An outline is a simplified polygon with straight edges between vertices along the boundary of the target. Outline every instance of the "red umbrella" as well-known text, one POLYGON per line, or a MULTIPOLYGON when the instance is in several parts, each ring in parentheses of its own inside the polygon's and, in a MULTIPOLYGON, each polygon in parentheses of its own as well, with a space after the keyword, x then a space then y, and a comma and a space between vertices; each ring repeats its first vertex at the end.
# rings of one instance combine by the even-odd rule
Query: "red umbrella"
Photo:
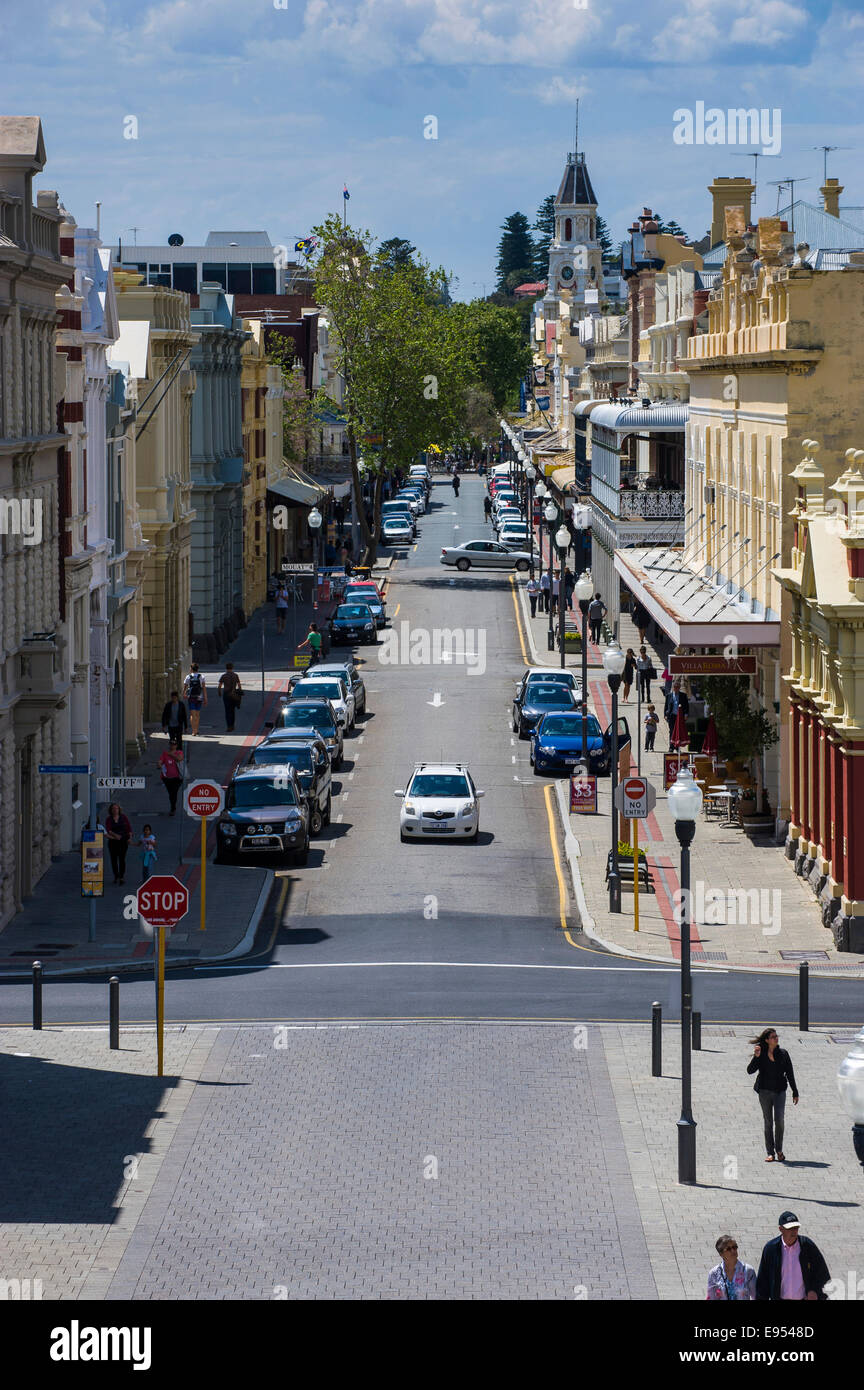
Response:
POLYGON ((702 748, 702 755, 714 757, 718 754, 718 739, 715 721, 713 714, 710 714, 704 736, 702 748))
POLYGON ((687 728, 685 715, 681 709, 679 708, 670 736, 670 748, 689 747, 689 732, 687 728))

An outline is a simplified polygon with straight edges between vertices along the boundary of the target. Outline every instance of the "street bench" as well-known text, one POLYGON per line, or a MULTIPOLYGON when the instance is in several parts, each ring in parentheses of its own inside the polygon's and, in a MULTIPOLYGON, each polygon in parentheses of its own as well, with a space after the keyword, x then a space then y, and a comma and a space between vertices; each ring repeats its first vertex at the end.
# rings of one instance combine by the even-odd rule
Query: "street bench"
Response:
MULTIPOLYGON (((634 880, 634 861, 632 857, 618 855, 618 868, 619 876, 622 887, 626 884, 633 886, 634 880)), ((654 893, 655 891, 652 875, 648 868, 646 863, 640 860, 639 865, 639 882, 644 891, 654 893)), ((612 865, 612 855, 611 851, 607 854, 606 875, 606 883, 608 883, 612 865)))

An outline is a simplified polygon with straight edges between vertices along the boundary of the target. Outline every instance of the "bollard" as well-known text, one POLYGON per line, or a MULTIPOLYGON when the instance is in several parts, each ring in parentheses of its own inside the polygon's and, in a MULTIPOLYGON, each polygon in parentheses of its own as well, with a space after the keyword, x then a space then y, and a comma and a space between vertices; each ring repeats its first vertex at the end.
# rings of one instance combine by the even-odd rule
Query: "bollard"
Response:
POLYGON ((662 1008, 660 1002, 653 1002, 652 1009, 651 1036, 652 1040, 652 1076, 662 1076, 662 1008))
POLYGON ((41 961, 34 961, 32 966, 33 980, 33 1001, 32 1005, 33 1021, 33 1030, 42 1030, 42 987, 43 969, 41 961))
POLYGON ((692 1015, 692 1046, 693 1050, 701 1050, 701 1029, 702 1017, 700 1011, 694 1011, 692 1015))
POLYGON ((109 980, 109 1049, 118 1050, 120 1045, 119 1040, 119 978, 113 975, 109 980))
POLYGON ((809 966, 808 962, 802 962, 799 967, 799 1031, 809 1031, 809 966))

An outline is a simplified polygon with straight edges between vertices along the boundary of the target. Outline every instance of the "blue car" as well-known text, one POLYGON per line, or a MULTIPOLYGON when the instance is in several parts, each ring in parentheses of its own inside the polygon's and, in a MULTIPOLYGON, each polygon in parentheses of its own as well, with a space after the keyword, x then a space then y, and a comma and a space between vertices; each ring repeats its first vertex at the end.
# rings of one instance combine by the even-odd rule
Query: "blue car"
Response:
MULTIPOLYGON (((536 774, 560 769, 568 771, 582 762, 582 714, 553 711, 543 715, 531 732, 531 745, 530 760, 536 774)), ((610 773, 612 724, 603 732, 595 715, 588 714, 587 722, 588 773, 597 775, 610 773)), ((618 750, 630 743, 629 727, 625 717, 618 720, 618 750)))
POLYGON ((538 680, 525 683, 513 703, 512 725, 514 732, 518 733, 520 738, 527 738, 535 726, 550 711, 572 711, 578 708, 578 702, 572 688, 557 681, 544 681, 538 680))

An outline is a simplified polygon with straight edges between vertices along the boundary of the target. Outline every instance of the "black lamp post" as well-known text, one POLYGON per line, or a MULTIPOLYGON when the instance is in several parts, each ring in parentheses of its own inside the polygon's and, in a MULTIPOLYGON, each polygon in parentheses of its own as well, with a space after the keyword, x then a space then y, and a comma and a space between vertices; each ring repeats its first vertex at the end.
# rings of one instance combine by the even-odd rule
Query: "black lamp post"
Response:
POLYGON ((312 593, 312 603, 313 611, 317 613, 318 601, 318 537, 323 520, 322 515, 317 507, 313 507, 307 518, 307 524, 311 532, 312 540, 313 562, 312 593))
POLYGON ((537 474, 532 464, 528 463, 524 472, 527 488, 527 514, 529 534, 530 572, 531 579, 535 578, 534 553, 533 501, 534 494, 533 490, 537 474))
POLYGON ((680 771, 668 794, 668 804, 675 823, 675 830, 681 849, 680 892, 681 972, 681 1020, 682 1088, 681 1116, 678 1122, 678 1183, 696 1183, 696 1124, 692 1112, 692 993, 690 911, 690 846, 695 835, 696 821, 702 806, 703 794, 688 767, 680 771))
POLYGON ((621 911, 621 884, 618 857, 618 815, 615 803, 615 797, 618 781, 618 692, 626 659, 617 641, 603 652, 603 664, 612 698, 610 767, 612 827, 611 840, 611 860, 609 878, 609 911, 618 915, 621 911))
POLYGON ((549 587, 548 591, 549 599, 547 642, 547 650, 554 651, 553 606, 553 560, 554 556, 553 535, 553 529, 559 518, 559 511, 557 506, 550 496, 544 509, 544 515, 548 529, 548 544, 549 552, 548 575, 549 587))

